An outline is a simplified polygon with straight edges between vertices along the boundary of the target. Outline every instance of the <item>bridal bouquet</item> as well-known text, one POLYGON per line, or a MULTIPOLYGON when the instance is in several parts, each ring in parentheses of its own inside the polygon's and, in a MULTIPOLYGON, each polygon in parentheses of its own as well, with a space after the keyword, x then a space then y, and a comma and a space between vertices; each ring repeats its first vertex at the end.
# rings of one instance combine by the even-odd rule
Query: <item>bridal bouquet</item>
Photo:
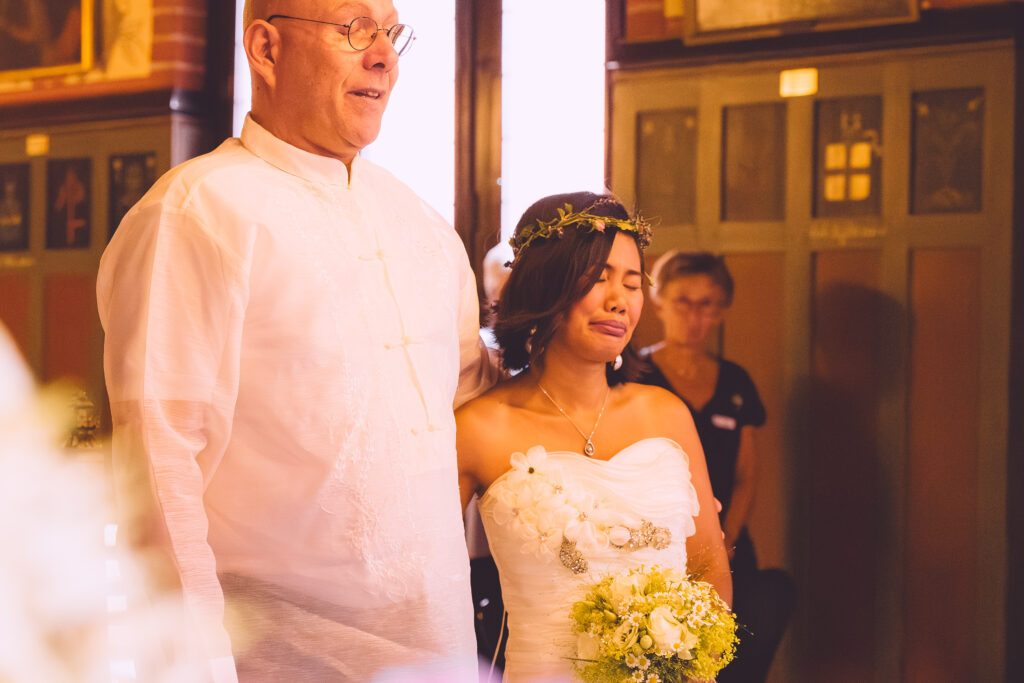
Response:
POLYGON ((737 641, 735 616, 709 583, 688 579, 677 571, 656 567, 639 567, 605 578, 592 587, 582 599, 573 605, 571 615, 578 638, 577 674, 586 683, 608 683, 626 681, 641 683, 669 683, 688 679, 710 681, 733 659, 737 641))

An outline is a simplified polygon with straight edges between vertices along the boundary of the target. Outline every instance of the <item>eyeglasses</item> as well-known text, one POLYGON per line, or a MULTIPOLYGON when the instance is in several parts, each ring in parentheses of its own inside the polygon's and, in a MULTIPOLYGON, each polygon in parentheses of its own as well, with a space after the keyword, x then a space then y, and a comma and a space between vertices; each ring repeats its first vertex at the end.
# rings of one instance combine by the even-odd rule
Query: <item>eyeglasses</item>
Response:
POLYGON ((677 312, 683 314, 696 313, 698 316, 708 318, 713 317, 718 314, 722 307, 720 302, 707 298, 694 300, 684 296, 680 296, 671 300, 671 303, 677 312))
POLYGON ((350 47, 355 51, 364 51, 372 45, 379 31, 383 31, 388 37, 396 52, 400 56, 407 52, 415 39, 413 28, 406 24, 395 24, 388 28, 378 25, 374 19, 367 17, 358 17, 346 24, 303 18, 280 14, 276 14, 266 18, 267 23, 277 19, 288 19, 332 26, 342 29, 347 38, 350 47))

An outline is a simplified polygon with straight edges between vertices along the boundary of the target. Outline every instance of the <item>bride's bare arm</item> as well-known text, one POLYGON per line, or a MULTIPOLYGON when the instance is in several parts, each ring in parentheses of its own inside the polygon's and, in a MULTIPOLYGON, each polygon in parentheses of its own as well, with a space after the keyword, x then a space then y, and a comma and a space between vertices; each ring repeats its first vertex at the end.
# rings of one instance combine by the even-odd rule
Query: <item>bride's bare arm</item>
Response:
POLYGON ((666 405, 658 412, 664 416, 671 436, 681 445, 688 456, 692 483, 698 495, 700 511, 695 521, 697 532, 687 540, 688 569, 691 573, 712 584, 725 602, 732 605, 732 580, 717 509, 710 484, 705 457, 691 414, 683 403, 673 397, 665 400, 666 405))
POLYGON ((480 480, 478 472, 479 454, 482 445, 479 441, 478 419, 475 414, 474 404, 471 402, 455 412, 456 428, 456 447, 458 462, 458 479, 462 509, 465 510, 472 497, 478 490, 480 486, 480 480))

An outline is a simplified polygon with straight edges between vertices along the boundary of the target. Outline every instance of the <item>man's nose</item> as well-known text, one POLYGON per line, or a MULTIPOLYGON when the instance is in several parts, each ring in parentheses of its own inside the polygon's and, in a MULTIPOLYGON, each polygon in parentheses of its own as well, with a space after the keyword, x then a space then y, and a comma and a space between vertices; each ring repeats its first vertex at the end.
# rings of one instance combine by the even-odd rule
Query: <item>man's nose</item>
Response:
POLYGON ((364 67, 368 69, 382 69, 387 72, 390 71, 397 65, 399 57, 390 38, 384 30, 380 30, 370 47, 363 51, 364 57, 364 67))

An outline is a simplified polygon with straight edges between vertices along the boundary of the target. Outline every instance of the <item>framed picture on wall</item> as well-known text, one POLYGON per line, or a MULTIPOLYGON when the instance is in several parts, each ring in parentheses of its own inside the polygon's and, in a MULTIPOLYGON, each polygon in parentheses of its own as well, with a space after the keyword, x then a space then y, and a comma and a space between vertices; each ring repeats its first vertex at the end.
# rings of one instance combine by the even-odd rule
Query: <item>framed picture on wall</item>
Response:
POLYGON ((918 92, 913 94, 912 103, 913 122, 912 151, 911 214, 978 212, 982 207, 984 116, 985 97, 982 88, 969 88, 918 92))
POLYGON ((92 67, 94 51, 94 22, 95 0, 14 0, 0 2, 0 80, 19 80, 87 71, 92 67))
POLYGON ((675 110, 638 112, 637 117, 637 154, 636 189, 637 207, 644 216, 658 221, 659 225, 691 225, 695 223, 696 187, 697 109, 679 109, 675 110))
POLYGON ((0 165, 0 252, 19 251, 27 250, 29 246, 30 214, 29 185, 29 165, 25 163, 17 164, 0 165))
POLYGON ((879 95, 819 100, 815 106, 816 148, 815 170, 814 217, 819 218, 850 218, 881 215, 882 99, 879 95))
POLYGON ((785 217, 786 153, 787 141, 787 112, 785 103, 763 103, 727 106, 723 108, 722 148, 721 215, 722 221, 759 222, 782 221, 785 217))
POLYGON ((109 235, 112 237, 118 226, 126 214, 142 197, 156 180, 156 155, 153 151, 145 153, 121 154, 111 156, 109 162, 109 235))
POLYGON ((47 162, 47 233, 46 248, 51 249, 84 249, 90 247, 91 224, 91 159, 54 159, 47 162))
POLYGON ((802 0, 796 3, 789 0, 760 0, 756 2, 737 2, 733 0, 686 0, 685 19, 685 41, 690 42, 716 42, 775 36, 784 34, 834 30, 874 25, 915 21, 919 18, 918 0, 802 0))

